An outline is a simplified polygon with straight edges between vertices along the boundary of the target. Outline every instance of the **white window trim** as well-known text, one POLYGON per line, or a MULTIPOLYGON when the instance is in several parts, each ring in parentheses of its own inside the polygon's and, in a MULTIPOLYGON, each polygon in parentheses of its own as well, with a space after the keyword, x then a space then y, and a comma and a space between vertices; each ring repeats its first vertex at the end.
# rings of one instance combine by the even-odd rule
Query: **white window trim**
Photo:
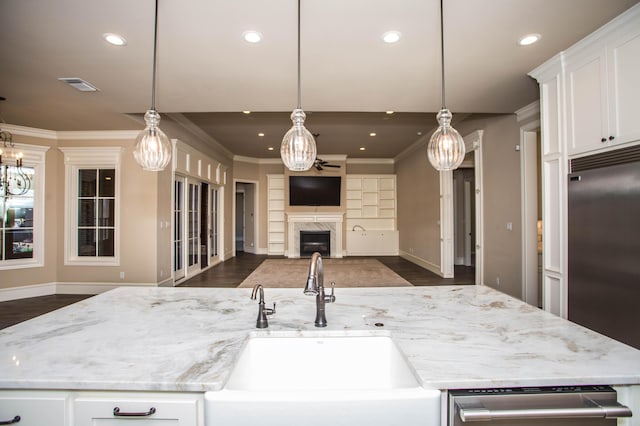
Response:
POLYGON ((23 167, 32 167, 34 170, 34 180, 32 184, 34 188, 34 202, 33 235, 34 240, 33 247, 33 257, 25 259, 15 259, 0 261, 0 270, 4 270, 43 267, 44 263, 45 232, 44 219, 45 204, 44 200, 45 188, 45 171, 46 153, 50 148, 46 146, 33 145, 14 143, 14 149, 23 153, 23 167))
POLYGON ((64 265, 73 266, 120 266, 120 203, 120 182, 121 156, 124 149, 120 147, 59 147, 64 154, 65 170, 65 220, 64 265), (109 168, 115 169, 115 177, 116 181, 115 190, 115 239, 114 256, 104 257, 95 256, 87 257, 77 255, 77 210, 78 188, 78 170, 88 168, 102 169, 109 168))

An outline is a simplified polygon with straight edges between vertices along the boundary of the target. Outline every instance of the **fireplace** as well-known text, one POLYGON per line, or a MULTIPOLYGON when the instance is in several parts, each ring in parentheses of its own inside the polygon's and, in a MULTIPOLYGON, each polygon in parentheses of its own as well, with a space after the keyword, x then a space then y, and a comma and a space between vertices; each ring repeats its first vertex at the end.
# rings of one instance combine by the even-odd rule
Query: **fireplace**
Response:
POLYGON ((315 230, 313 231, 300 231, 300 257, 310 257, 314 252, 318 252, 323 256, 329 257, 331 253, 330 241, 331 241, 331 231, 319 231, 315 230))

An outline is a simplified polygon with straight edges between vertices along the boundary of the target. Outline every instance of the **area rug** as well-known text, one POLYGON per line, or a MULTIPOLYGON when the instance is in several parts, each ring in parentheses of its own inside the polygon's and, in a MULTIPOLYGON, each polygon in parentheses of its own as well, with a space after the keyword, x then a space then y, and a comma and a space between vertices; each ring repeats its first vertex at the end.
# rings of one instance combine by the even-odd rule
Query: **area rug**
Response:
MULTIPOLYGON (((411 284, 376 259, 323 259, 324 273, 324 284, 328 288, 331 282, 335 282, 336 287, 391 287, 412 286, 411 284)), ((237 287, 252 287, 256 284, 261 284, 265 287, 304 288, 308 274, 310 259, 266 259, 237 287)))

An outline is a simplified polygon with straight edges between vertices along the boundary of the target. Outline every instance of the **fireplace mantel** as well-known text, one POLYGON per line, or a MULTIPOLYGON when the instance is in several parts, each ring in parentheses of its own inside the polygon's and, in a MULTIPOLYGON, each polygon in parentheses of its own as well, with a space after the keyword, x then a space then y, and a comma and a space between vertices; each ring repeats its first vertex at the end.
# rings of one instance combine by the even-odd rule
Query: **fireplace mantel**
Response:
POLYGON ((298 258, 300 250, 299 230, 331 230, 331 257, 339 258, 343 258, 343 222, 344 214, 340 212, 322 213, 315 212, 313 213, 287 213, 288 234, 287 245, 287 257, 292 258, 298 258))

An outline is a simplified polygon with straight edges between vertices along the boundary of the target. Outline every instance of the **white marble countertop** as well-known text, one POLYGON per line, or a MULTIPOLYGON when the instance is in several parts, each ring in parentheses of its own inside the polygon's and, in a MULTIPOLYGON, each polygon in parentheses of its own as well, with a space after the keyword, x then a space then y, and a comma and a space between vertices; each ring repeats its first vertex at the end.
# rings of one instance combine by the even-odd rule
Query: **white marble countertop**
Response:
MULTIPOLYGON (((315 298, 302 295, 302 289, 264 289, 267 306, 277 302, 277 313, 269 318, 269 329, 256 330, 257 302, 250 300, 250 289, 192 288, 119 288, 0 331, 0 388, 104 390, 191 391, 217 390, 222 387, 244 342, 251 332, 286 334, 390 333, 415 369, 425 387, 442 389, 519 386, 606 384, 640 384, 640 351, 552 315, 484 286, 445 286, 439 287, 336 289, 336 303, 326 305, 328 328, 314 328, 315 298)), ((328 365, 339 360, 324 360, 328 365)))

